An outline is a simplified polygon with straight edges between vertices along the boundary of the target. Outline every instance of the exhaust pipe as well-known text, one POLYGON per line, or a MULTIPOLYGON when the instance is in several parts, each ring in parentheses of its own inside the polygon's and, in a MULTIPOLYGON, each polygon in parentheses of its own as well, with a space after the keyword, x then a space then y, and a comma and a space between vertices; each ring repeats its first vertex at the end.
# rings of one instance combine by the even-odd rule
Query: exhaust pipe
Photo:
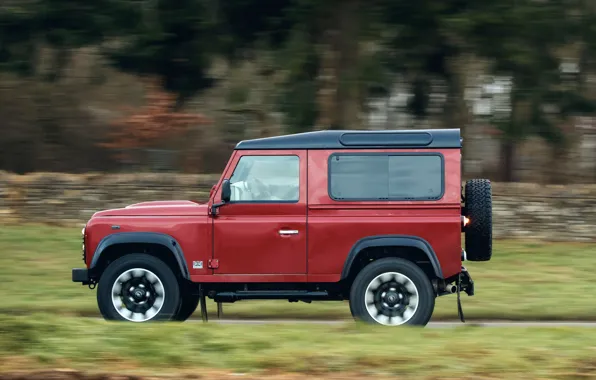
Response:
POLYGON ((453 284, 446 284, 444 290, 448 293, 455 293, 457 290, 457 286, 453 284))

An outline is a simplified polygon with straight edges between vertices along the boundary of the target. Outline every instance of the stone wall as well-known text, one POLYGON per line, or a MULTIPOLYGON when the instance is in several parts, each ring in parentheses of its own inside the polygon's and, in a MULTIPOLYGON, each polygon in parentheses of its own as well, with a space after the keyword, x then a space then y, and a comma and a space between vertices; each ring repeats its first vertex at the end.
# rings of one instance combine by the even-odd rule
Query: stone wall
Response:
MULTIPOLYGON (((211 187, 218 179, 220 175, 135 174, 112 175, 96 174, 79 175, 48 173, 39 173, 21 176, 0 172, 0 220, 5 223, 43 223, 65 225, 76 225, 84 222, 95 212, 102 209, 120 207, 140 201, 182 199, 205 200, 211 187)), ((510 184, 493 183, 494 234, 496 238, 508 237, 566 241, 596 241, 596 185, 583 185, 549 186, 521 183, 510 184)))
POLYGON ((596 185, 553 185, 547 186, 536 184, 517 183, 513 184, 493 183, 493 217, 495 237, 528 238, 555 241, 596 241, 596 185))
POLYGON ((203 200, 207 198, 211 187, 219 180, 219 175, 180 175, 167 173, 149 174, 91 174, 81 175, 54 173, 36 173, 22 176, 4 173, 0 173, 0 218, 10 223, 29 223, 27 222, 71 225, 85 222, 95 212, 103 209, 116 208, 142 201, 180 199, 203 200))

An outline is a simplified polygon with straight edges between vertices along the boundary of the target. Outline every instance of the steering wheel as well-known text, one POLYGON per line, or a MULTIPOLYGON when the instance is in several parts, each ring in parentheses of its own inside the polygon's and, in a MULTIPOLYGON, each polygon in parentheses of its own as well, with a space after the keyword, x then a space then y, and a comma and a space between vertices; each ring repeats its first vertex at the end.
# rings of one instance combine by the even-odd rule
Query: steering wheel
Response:
POLYGON ((268 189, 268 187, 261 181, 258 178, 252 177, 247 180, 246 184, 248 189, 254 198, 261 200, 268 200, 272 199, 272 196, 268 189))

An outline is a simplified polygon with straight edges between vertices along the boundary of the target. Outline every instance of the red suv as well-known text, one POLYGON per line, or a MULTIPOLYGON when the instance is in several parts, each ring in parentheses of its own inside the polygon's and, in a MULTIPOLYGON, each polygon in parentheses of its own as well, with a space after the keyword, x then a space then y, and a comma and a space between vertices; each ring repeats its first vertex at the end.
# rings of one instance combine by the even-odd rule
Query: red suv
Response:
POLYGON ((243 141, 237 144, 220 180, 212 189, 209 202, 181 201, 145 202, 95 213, 83 230, 83 259, 86 267, 73 269, 72 280, 93 288, 98 284, 97 299, 99 310, 105 319, 141 322, 156 320, 186 320, 201 304, 201 314, 206 320, 205 297, 220 303, 254 299, 286 299, 291 302, 336 301, 349 300, 350 310, 355 319, 385 325, 426 325, 432 316, 436 297, 457 292, 458 307, 460 290, 473 295, 473 282, 461 261, 488 261, 492 254, 492 200, 490 181, 480 179, 468 180, 462 192, 461 165, 461 138, 459 129, 433 130, 359 131, 321 131, 243 141), (462 250, 462 233, 466 239, 462 250))

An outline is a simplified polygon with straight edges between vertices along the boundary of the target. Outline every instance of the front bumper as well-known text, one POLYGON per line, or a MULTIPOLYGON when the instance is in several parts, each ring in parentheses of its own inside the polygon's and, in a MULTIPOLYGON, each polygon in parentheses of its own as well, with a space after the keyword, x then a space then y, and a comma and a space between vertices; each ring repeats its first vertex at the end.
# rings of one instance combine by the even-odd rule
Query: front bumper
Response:
POLYGON ((93 282, 90 277, 89 274, 89 270, 86 268, 73 268, 72 271, 72 281, 77 283, 81 283, 84 285, 88 285, 92 283, 93 282))

